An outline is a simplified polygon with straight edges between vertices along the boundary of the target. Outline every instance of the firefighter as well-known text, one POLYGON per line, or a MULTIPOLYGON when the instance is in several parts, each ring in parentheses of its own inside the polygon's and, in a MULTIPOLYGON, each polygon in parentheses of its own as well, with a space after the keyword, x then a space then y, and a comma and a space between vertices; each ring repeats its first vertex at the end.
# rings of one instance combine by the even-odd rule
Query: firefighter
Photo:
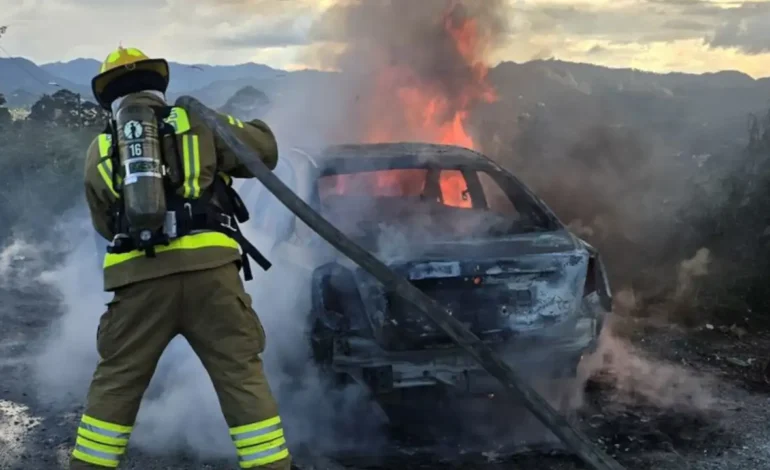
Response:
MULTIPOLYGON (((249 217, 232 186, 232 178, 255 177, 197 116, 180 107, 166 105, 164 96, 169 82, 169 67, 164 59, 151 59, 135 48, 120 48, 108 56, 92 83, 94 96, 111 115, 107 128, 92 143, 87 152, 85 171, 86 198, 95 230, 110 242, 103 264, 104 289, 113 295, 100 319, 96 334, 100 359, 90 384, 85 411, 80 420, 70 469, 116 468, 126 449, 142 397, 164 349, 178 333, 185 337, 211 376, 241 467, 289 470, 291 461, 276 403, 259 357, 265 347, 265 332, 240 279, 240 268, 250 280, 249 256, 267 269, 270 265, 242 235, 237 225, 249 217)), ((277 164, 277 144, 271 129, 259 119, 248 122, 221 115, 241 140, 259 153, 270 170, 277 164)))

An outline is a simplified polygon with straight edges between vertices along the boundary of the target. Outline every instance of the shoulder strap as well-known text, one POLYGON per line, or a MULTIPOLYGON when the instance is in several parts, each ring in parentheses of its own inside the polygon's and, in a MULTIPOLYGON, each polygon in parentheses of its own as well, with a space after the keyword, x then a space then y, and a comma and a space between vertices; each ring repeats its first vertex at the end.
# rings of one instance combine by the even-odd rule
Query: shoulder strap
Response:
POLYGON ((119 172, 119 160, 117 142, 117 136, 113 125, 112 120, 108 120, 102 133, 97 136, 99 154, 101 158, 98 164, 106 183, 110 184, 112 192, 116 199, 114 203, 107 209, 107 217, 114 233, 120 233, 122 227, 120 217, 124 203, 121 190, 122 182, 119 172))
MULTIPOLYGON (((175 160, 177 171, 182 171, 183 162, 177 140, 175 136, 180 133, 176 116, 175 108, 166 106, 160 107, 153 107, 156 116, 158 128, 161 156, 164 162, 168 163, 168 155, 166 155, 165 148, 166 137, 172 137, 170 140, 175 160)), ((178 179, 166 178, 165 181, 169 194, 173 194, 177 189, 183 185, 184 177, 178 177, 178 179)), ((187 130, 189 130, 189 121, 185 118, 180 121, 183 125, 187 122, 187 130)))
POLYGON ((163 121, 174 127, 175 134, 182 134, 190 131, 191 125, 187 111, 184 108, 175 106, 176 107, 168 107, 168 113, 163 117, 163 121))
POLYGON ((99 156, 102 158, 109 157, 111 156, 112 142, 112 138, 111 134, 107 133, 103 133, 98 135, 98 142, 99 156))
POLYGON ((112 158, 113 152, 112 138, 111 134, 105 132, 97 135, 97 145, 99 157, 95 163, 96 168, 104 183, 115 198, 120 199, 120 194, 116 191, 115 184, 115 180, 120 178, 115 176, 114 167, 114 163, 112 158))
POLYGON ((120 161, 118 153, 118 143, 117 134, 111 118, 106 124, 103 133, 99 135, 99 144, 100 156, 109 158, 111 165, 112 186, 115 193, 119 195, 121 194, 122 181, 119 176, 120 161))

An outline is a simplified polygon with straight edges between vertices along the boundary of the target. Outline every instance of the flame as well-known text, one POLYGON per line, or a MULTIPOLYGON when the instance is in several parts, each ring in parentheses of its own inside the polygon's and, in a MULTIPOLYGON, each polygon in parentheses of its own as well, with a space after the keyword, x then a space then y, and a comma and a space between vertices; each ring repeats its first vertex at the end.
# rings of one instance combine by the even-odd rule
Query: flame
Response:
MULTIPOLYGON (((488 38, 480 33, 477 20, 464 15, 457 3, 446 10, 438 25, 440 35, 451 49, 450 58, 454 61, 444 74, 440 71, 427 74, 403 64, 390 64, 388 60, 383 60, 384 66, 374 75, 373 91, 363 105, 368 116, 363 141, 369 143, 403 141, 419 141, 460 146, 476 150, 476 144, 466 128, 470 110, 479 103, 491 103, 498 99, 496 89, 487 81, 488 67, 482 59, 488 38)), ((456 207, 472 207, 465 179, 460 171, 442 171, 439 182, 442 193, 441 197, 443 204, 456 207)), ((376 173, 368 182, 372 190, 378 193, 385 187, 403 187, 415 181, 402 170, 391 170, 376 173)), ((350 183, 345 176, 335 178, 336 191, 339 195, 350 183)))
POLYGON ((496 89, 487 81, 488 67, 480 57, 485 45, 485 37, 479 33, 477 20, 473 18, 457 18, 455 6, 445 12, 442 22, 442 31, 450 41, 458 60, 468 76, 453 96, 449 96, 446 81, 453 81, 455 77, 436 76, 426 77, 404 65, 387 65, 376 75, 374 87, 375 101, 365 138, 365 142, 381 142, 405 140, 416 140, 461 146, 476 149, 474 141, 466 129, 470 109, 478 103, 491 103, 498 99, 496 89))

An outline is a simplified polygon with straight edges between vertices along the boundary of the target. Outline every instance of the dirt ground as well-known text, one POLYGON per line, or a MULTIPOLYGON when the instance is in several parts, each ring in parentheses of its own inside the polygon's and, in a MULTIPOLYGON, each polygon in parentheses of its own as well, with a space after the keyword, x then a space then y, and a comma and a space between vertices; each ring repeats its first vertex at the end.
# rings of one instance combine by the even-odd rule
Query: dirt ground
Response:
MULTIPOLYGON (((579 414, 579 424, 587 434, 629 469, 755 470, 770 467, 770 386, 764 379, 764 367, 770 352, 770 329, 761 328, 742 318, 738 325, 705 325, 689 330, 638 320, 621 321, 623 335, 648 355, 709 377, 709 394, 714 401, 707 409, 663 408, 641 396, 619 401, 613 377, 600 375, 587 384, 587 399, 579 414)), ((35 353, 36 341, 54 319, 59 308, 55 298, 43 298, 38 294, 6 290, 0 292, 0 404, 0 468, 18 470, 67 469, 66 462, 81 409, 53 412, 37 402, 28 379, 31 375, 27 358, 35 353)), ((550 469, 567 470, 584 468, 576 459, 560 453, 538 454, 502 458, 470 454, 459 460, 448 462, 422 455, 394 457, 377 463, 356 464, 359 468, 368 467, 414 469, 452 468, 483 469, 550 469)), ((122 469, 237 469, 233 462, 202 463, 186 460, 184 456, 162 457, 146 456, 131 449, 122 469)), ((342 464, 323 459, 305 459, 297 463, 304 468, 341 468, 342 464)))

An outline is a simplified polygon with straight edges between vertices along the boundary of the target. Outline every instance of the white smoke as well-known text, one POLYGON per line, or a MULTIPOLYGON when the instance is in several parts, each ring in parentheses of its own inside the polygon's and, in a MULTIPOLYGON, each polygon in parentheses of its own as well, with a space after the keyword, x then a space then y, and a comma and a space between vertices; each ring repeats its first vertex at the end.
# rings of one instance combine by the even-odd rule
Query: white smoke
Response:
POLYGON ((78 230, 69 231, 73 240, 80 240, 64 261, 54 270, 45 271, 37 276, 37 280, 60 294, 63 313, 60 319, 50 326, 44 345, 35 365, 39 391, 42 399, 63 405, 82 401, 98 358, 95 347, 96 327, 110 295, 103 292, 95 240, 86 234, 91 222, 81 214, 72 225, 78 230))
MULTIPOLYGON (((302 250, 293 264, 271 255, 277 229, 291 215, 259 183, 250 181, 240 184, 241 193, 252 214, 259 212, 243 229, 248 238, 274 263, 269 272, 264 272, 252 261, 254 280, 245 284, 267 335, 266 351, 263 355, 268 380, 279 403, 290 447, 294 449, 311 448, 314 454, 345 450, 353 446, 373 449, 379 441, 378 428, 381 422, 372 408, 364 391, 354 386, 344 389, 334 388, 311 361, 307 332, 310 294, 309 281, 310 269, 300 267, 304 259, 313 255, 308 249, 302 250), (269 209, 258 210, 257 203, 271 202, 269 209)), ((77 220, 80 228, 73 240, 75 244, 62 264, 40 276, 40 280, 62 293, 63 314, 52 326, 34 366, 40 398, 51 405, 68 408, 84 403, 88 385, 98 359, 96 348, 96 327, 110 295, 102 291, 101 252, 105 243, 95 240, 87 215, 83 212, 77 220), (83 237, 83 230, 88 230, 92 235, 83 237)), ((131 445, 153 454, 184 452, 203 459, 230 457, 235 455, 213 386, 200 361, 182 337, 177 337, 170 344, 160 360, 155 374, 142 403, 131 445)), ((292 145, 283 129, 294 129, 266 116, 266 120, 278 135, 280 153, 285 154, 292 145)), ((25 251, 20 247, 0 261, 0 265, 11 262, 25 251)), ((284 177, 285 163, 280 163, 276 175, 284 177)), ((320 138, 314 135, 316 145, 320 138)))
POLYGON ((27 241, 22 237, 13 237, 0 253, 0 288, 20 292, 28 292, 34 288, 34 279, 45 267, 46 258, 55 247, 50 243, 41 243, 37 241, 27 241))
MULTIPOLYGON (((644 403, 663 409, 686 413, 712 410, 718 404, 715 392, 716 378, 675 363, 658 358, 634 345, 630 341, 619 336, 615 330, 618 322, 610 322, 600 336, 598 347, 594 353, 586 356, 580 366, 579 378, 581 382, 593 377, 600 377, 611 384, 614 390, 612 398, 616 405, 644 403)), ((575 399, 583 399, 580 393, 575 399)))

